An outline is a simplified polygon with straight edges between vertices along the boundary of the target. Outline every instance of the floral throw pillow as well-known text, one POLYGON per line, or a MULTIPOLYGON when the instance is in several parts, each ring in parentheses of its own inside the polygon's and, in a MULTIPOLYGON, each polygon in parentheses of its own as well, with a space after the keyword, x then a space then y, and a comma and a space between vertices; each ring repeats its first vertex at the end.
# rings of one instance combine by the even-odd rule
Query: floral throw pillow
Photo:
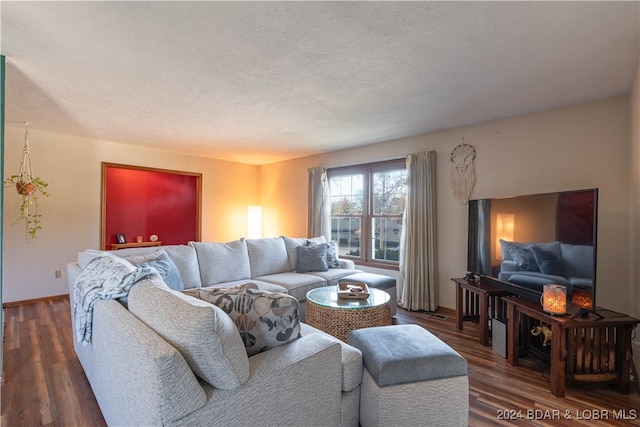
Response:
POLYGON ((327 245, 327 251, 326 255, 328 268, 341 268, 338 252, 338 245, 335 240, 331 240, 327 245))
POLYGON ((287 343, 301 337, 298 301, 293 297, 287 294, 263 291, 256 289, 254 285, 234 288, 198 288, 184 291, 188 294, 217 306, 230 316, 235 323, 243 341, 249 357, 264 351, 287 343))

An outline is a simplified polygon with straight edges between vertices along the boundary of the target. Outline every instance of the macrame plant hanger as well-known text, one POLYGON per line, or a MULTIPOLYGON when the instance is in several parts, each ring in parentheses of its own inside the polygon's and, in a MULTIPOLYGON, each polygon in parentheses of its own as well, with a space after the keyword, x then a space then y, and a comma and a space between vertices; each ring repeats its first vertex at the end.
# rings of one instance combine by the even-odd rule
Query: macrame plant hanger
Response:
POLYGON ((41 219, 42 215, 38 212, 39 205, 38 198, 38 193, 43 196, 49 196, 45 189, 48 185, 44 180, 38 177, 33 174, 29 144, 29 122, 23 122, 25 126, 24 143, 22 153, 22 160, 17 174, 5 179, 3 184, 14 186, 21 199, 19 210, 19 215, 15 222, 24 221, 25 229, 25 235, 28 243, 34 243, 38 232, 41 228, 41 219))
POLYGON ((19 194, 26 195, 32 194, 36 189, 33 183, 34 179, 32 169, 30 152, 29 143, 28 122, 25 122, 25 132, 23 149, 22 154, 22 159, 18 174, 19 180, 16 184, 16 188, 19 194))
POLYGON ((475 184, 475 165, 474 163, 476 152, 475 148, 471 145, 464 143, 463 137, 463 143, 454 148, 450 155, 451 165, 450 180, 453 194, 456 200, 461 204, 467 204, 475 184))

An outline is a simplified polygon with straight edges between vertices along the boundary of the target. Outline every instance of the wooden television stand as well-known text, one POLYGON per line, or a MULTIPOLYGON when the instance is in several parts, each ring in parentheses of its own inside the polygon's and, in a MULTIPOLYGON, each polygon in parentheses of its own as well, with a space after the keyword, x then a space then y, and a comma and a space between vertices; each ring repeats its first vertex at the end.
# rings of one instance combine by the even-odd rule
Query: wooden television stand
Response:
POLYGON ((504 296, 513 295, 509 292, 504 290, 480 281, 472 281, 462 278, 451 278, 456 286, 456 326, 458 330, 462 330, 464 321, 471 321, 479 326, 480 334, 480 343, 484 346, 488 346, 490 334, 489 326, 491 319, 496 318, 503 319, 505 315, 503 306, 500 298, 504 296))
POLYGON ((502 297, 507 306, 508 362, 512 365, 517 366, 520 349, 535 348, 535 344, 542 338, 531 335, 531 331, 535 326, 546 325, 551 329, 551 341, 549 354, 551 390, 552 394, 558 397, 564 397, 566 379, 585 382, 615 382, 617 391, 623 394, 629 394, 632 358, 631 351, 631 338, 633 330, 640 320, 607 309, 597 308, 598 316, 591 314, 585 317, 571 316, 579 311, 579 307, 569 306, 567 315, 551 315, 543 311, 540 303, 516 296, 502 297))

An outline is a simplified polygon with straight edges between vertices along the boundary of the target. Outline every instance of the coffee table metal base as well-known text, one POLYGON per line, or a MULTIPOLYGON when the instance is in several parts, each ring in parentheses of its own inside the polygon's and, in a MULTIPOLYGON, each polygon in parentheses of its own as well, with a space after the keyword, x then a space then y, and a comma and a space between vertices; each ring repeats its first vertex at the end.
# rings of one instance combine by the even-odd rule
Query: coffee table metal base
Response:
POLYGON ((323 331, 345 342, 347 342, 349 332, 356 329, 379 326, 386 326, 392 324, 390 306, 388 302, 381 305, 367 308, 355 309, 335 308, 319 305, 307 299, 305 323, 323 331))

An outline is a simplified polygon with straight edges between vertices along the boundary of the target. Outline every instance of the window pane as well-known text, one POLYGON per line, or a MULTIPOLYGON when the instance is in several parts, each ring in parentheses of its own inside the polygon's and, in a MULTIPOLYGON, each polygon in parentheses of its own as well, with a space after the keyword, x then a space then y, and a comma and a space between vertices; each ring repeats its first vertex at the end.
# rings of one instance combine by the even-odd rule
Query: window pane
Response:
POLYGON ((331 211, 332 215, 361 215, 363 212, 363 174, 354 174, 352 175, 342 175, 330 178, 329 182, 331 198, 331 211))
POLYGON ((338 242, 338 249, 339 255, 344 255, 356 257, 360 257, 361 255, 360 243, 361 227, 361 217, 349 217, 333 216, 331 221, 332 231, 331 239, 338 242))
POLYGON ((373 211, 373 215, 402 215, 404 210, 407 189, 406 180, 407 176, 405 168, 396 170, 389 170, 372 173, 372 183, 373 189, 372 193, 373 211))
POLYGON ((374 260, 378 260, 398 262, 399 256, 401 229, 402 220, 399 218, 372 218, 372 252, 374 260))

